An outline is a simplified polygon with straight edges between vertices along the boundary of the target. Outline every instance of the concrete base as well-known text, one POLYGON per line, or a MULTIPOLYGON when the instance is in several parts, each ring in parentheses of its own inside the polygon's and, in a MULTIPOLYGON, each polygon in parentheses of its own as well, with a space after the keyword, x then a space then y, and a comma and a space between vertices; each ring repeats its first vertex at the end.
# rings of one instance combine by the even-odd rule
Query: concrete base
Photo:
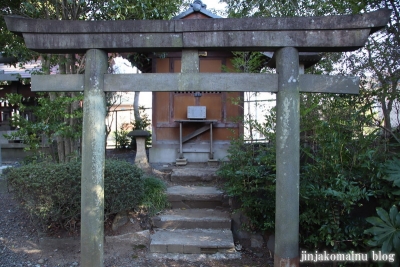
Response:
MULTIPOLYGON (((149 163, 170 163, 175 162, 176 159, 179 158, 179 143, 175 144, 153 144, 149 151, 149 163)), ((209 144, 202 144, 197 146, 192 144, 185 144, 183 148, 183 154, 184 158, 186 158, 188 162, 194 163, 199 162, 208 162, 210 154, 209 151, 209 144)), ((227 151, 230 145, 230 142, 213 142, 214 159, 220 161, 227 161, 228 153, 227 151)))
POLYGON ((209 159, 208 162, 208 166, 211 167, 218 167, 219 165, 219 160, 213 159, 209 159))
POLYGON ((176 165, 179 166, 186 166, 187 164, 188 163, 186 158, 177 158, 176 161, 176 165))

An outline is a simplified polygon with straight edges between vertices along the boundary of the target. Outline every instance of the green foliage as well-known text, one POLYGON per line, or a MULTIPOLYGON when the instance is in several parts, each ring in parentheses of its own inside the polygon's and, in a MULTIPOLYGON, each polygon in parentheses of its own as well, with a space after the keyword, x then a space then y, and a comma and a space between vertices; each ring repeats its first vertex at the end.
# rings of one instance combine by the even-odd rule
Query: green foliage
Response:
MULTIPOLYGON (((400 188, 400 161, 397 157, 386 162, 385 163, 385 172, 386 176, 383 178, 386 180, 393 182, 393 186, 400 188)), ((400 195, 400 190, 395 190, 397 191, 390 192, 394 195, 400 195)))
POLYGON ((229 17, 280 17, 303 16, 313 16, 360 13, 361 11, 365 11, 366 7, 374 5, 373 1, 355 1, 351 0, 347 1, 323 0, 319 1, 303 1, 299 0, 293 1, 285 1, 279 0, 272 1, 264 0, 260 1, 250 0, 222 0, 221 2, 227 3, 227 13, 229 17))
MULTIPOLYGON (((135 150, 136 148, 136 141, 135 137, 128 137, 129 131, 125 130, 125 126, 121 126, 120 131, 113 132, 116 142, 116 147, 120 149, 125 149, 129 148, 135 150)), ((151 121, 146 113, 144 107, 140 107, 140 120, 131 123, 134 125, 133 130, 148 130, 149 126, 151 126, 151 121)), ((150 136, 146 138, 145 143, 147 147, 151 145, 151 136, 150 136)))
MULTIPOLYGON (((316 94, 310 95, 303 94, 301 100, 301 132, 300 237, 302 247, 309 249, 324 248, 334 251, 342 251, 352 249, 365 249, 364 232, 367 226, 365 220, 354 215, 363 205, 367 206, 371 198, 380 203, 385 203, 393 191, 388 180, 394 182, 383 175, 385 167, 382 163, 386 160, 385 143, 381 141, 378 131, 365 130, 370 126, 371 116, 368 106, 353 97, 320 95, 316 94)), ((251 120, 245 121, 245 125, 250 124, 266 136, 267 144, 245 143, 243 138, 232 142, 230 150, 229 161, 220 169, 220 175, 225 178, 226 191, 239 200, 240 207, 249 218, 249 230, 273 231, 275 207, 275 112, 265 115, 265 123, 261 124, 251 120)), ((398 166, 391 169, 397 170, 398 166)))
POLYGON ((144 196, 144 178, 143 173, 137 166, 122 160, 106 160, 104 173, 105 201, 105 215, 115 214, 119 212, 137 207, 140 204, 141 200, 144 196))
MULTIPOLYGON (((7 179, 9 184, 24 207, 45 231, 52 227, 59 226, 72 230, 80 219, 81 201, 81 163, 77 161, 66 163, 58 163, 44 162, 33 164, 24 165, 18 168, 11 168, 7 174, 7 179)), ((143 172, 135 166, 125 161, 113 160, 106 160, 104 174, 105 214, 106 216, 137 207, 140 203, 144 192, 143 172)))
POLYGON ((217 174, 224 179, 225 186, 225 190, 229 196, 233 197, 239 202, 240 208, 249 219, 249 224, 243 227, 255 231, 257 230, 270 231, 274 230, 275 197, 275 113, 273 108, 266 116, 266 122, 262 124, 251 120, 246 123, 252 123, 254 128, 267 137, 268 143, 261 143, 245 142, 243 136, 237 140, 232 140, 228 151, 229 155, 228 157, 229 161, 224 163, 217 174))
POLYGON ((116 144, 116 148, 120 149, 124 149, 128 148, 128 147, 130 143, 130 139, 128 136, 128 134, 129 132, 125 130, 121 127, 121 130, 119 131, 114 132, 114 135, 116 144))
MULTIPOLYGON (((238 72, 249 73, 260 73, 266 63, 267 59, 266 58, 262 53, 258 52, 232 52, 233 56, 234 57, 230 60, 234 68, 234 71, 238 72)), ((222 71, 228 72, 233 71, 224 66, 222 71)))
POLYGON ((141 206, 147 211, 150 216, 152 216, 168 207, 169 203, 167 199, 166 191, 166 187, 165 183, 161 180, 155 177, 145 177, 144 181, 144 193, 143 198, 141 202, 141 206))
MULTIPOLYGON (((143 130, 150 131, 151 121, 148 115, 145 111, 145 107, 140 105, 139 110, 140 119, 133 122, 132 123, 134 126, 133 130, 143 130)), ((130 147, 131 149, 136 150, 136 141, 135 137, 131 137, 130 143, 130 147)), ((151 146, 151 136, 147 136, 145 140, 145 144, 146 148, 151 146)))
POLYGON ((303 95, 301 118, 302 137, 301 148, 302 153, 300 198, 300 228, 302 242, 306 245, 314 248, 328 246, 335 250, 347 249, 360 244, 364 222, 353 219, 351 213, 364 201, 368 201, 370 197, 377 196, 377 190, 382 187, 378 184, 382 181, 377 175, 380 171, 380 163, 384 160, 380 150, 376 132, 364 133, 364 127, 371 118, 365 113, 364 107, 357 107, 357 102, 351 97, 326 97, 315 95, 303 95))
POLYGON ((4 136, 10 140, 18 138, 23 140, 23 143, 27 145, 26 150, 36 150, 40 147, 43 137, 48 138, 50 144, 59 136, 71 138, 75 140, 81 138, 82 128, 82 123, 77 123, 72 126, 68 123, 70 119, 75 119, 81 122, 82 118, 82 109, 80 108, 71 113, 66 112, 69 105, 74 102, 83 100, 83 96, 79 95, 75 97, 64 96, 60 96, 51 101, 47 95, 39 93, 37 99, 38 105, 26 105, 21 94, 6 94, 6 100, 12 105, 19 106, 20 114, 15 114, 11 119, 11 125, 19 130, 9 135, 4 136), (34 114, 34 119, 28 119, 23 115, 27 113, 34 114))
MULTIPOLYGON (((373 235, 372 239, 368 241, 368 245, 372 247, 380 247, 382 252, 385 253, 395 252, 400 256, 400 213, 397 208, 397 207, 393 205, 388 214, 388 212, 381 208, 377 208, 377 213, 379 217, 370 217, 365 220, 374 226, 364 231, 366 232, 364 233, 373 235)), ((396 259, 397 263, 400 260, 396 259)))
POLYGON ((341 251, 348 249, 360 249, 365 246, 363 232, 367 226, 365 220, 361 217, 365 212, 370 213, 374 206, 368 202, 386 206, 392 197, 393 190, 383 174, 386 168, 383 163, 389 155, 386 151, 387 147, 376 128, 371 128, 372 115, 368 103, 363 103, 362 99, 343 95, 332 97, 312 94, 314 95, 302 95, 301 118, 301 151, 302 155, 301 170, 300 205, 300 231, 302 243, 311 249, 315 248, 328 247, 332 250, 341 251))
POLYGON ((275 170, 270 166, 274 166, 274 153, 270 151, 275 148, 267 144, 246 144, 241 140, 236 140, 231 143, 229 150, 229 162, 223 164, 217 174, 224 179, 225 185, 225 190, 227 194, 237 200, 240 206, 239 209, 249 218, 249 225, 243 225, 246 229, 254 231, 260 230, 265 231, 271 231, 274 229, 275 191, 275 170))
POLYGON ((365 47, 356 51, 348 53, 322 53, 322 59, 314 69, 325 74, 333 74, 353 75, 361 77, 361 88, 362 97, 369 105, 374 104, 382 111, 373 116, 375 123, 384 130, 387 136, 394 136, 390 116, 399 111, 395 108, 398 97, 398 82, 400 78, 400 55, 398 47, 400 46, 400 15, 399 17, 400 7, 399 1, 387 0, 380 1, 372 0, 355 1, 351 0, 342 1, 330 0, 304 1, 300 0, 290 1, 221 0, 227 4, 226 12, 229 17, 273 17, 308 16, 319 16, 353 14, 358 14, 372 11, 381 8, 390 8, 393 12, 388 25, 382 30, 370 36, 365 47))
POLYGON ((140 119, 133 122, 134 128, 134 130, 150 130, 148 129, 151 125, 151 121, 148 115, 145 111, 145 107, 140 105, 139 110, 140 119))
POLYGON ((52 0, 30 0, 22 2, 21 8, 15 7, 15 11, 25 16, 35 18, 74 20, 116 20, 139 19, 170 19, 179 9, 183 1, 181 0, 172 1, 134 0, 116 0, 112 1, 104 0, 95 0, 63 1, 63 2, 52 0))

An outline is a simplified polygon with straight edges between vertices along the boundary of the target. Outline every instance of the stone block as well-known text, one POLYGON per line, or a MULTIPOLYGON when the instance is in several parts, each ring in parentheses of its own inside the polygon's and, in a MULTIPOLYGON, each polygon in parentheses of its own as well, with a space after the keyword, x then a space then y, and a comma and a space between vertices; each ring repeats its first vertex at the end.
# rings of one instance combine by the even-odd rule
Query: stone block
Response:
POLYGON ((165 253, 169 252, 167 250, 167 245, 163 244, 151 244, 150 247, 150 252, 155 253, 165 253))
POLYGON ((128 213, 125 211, 118 213, 114 219, 112 225, 112 229, 113 231, 117 231, 119 227, 123 226, 124 225, 129 221, 128 217, 128 213))
POLYGON ((184 246, 181 244, 169 244, 167 247, 167 252, 170 253, 183 253, 184 249, 183 250, 184 246))
POLYGON ((213 159, 209 159, 208 162, 208 166, 211 167, 218 167, 219 165, 219 160, 213 159))
POLYGON ((186 245, 184 245, 183 249, 183 253, 188 254, 200 254, 201 252, 201 251, 200 247, 196 246, 186 245))
POLYGON ((252 249, 253 248, 259 248, 263 247, 264 243, 264 239, 263 238, 260 234, 252 234, 250 240, 252 249))

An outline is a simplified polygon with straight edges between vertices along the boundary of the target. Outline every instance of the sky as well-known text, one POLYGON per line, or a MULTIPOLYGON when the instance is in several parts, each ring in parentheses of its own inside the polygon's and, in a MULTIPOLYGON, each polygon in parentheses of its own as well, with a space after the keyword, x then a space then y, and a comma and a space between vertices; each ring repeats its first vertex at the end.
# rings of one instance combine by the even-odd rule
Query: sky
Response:
POLYGON ((206 4, 207 5, 207 9, 210 9, 215 8, 217 10, 221 10, 223 11, 225 6, 227 5, 224 3, 219 3, 219 0, 202 0, 203 4, 206 4))

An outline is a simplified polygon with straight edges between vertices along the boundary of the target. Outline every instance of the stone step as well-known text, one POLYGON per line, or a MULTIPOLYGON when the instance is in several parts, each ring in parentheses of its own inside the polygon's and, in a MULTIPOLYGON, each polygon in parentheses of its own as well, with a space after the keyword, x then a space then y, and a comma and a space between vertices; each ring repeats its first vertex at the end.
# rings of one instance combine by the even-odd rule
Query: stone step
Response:
POLYGON ((170 178, 171 182, 178 184, 199 183, 211 183, 216 181, 218 177, 215 172, 219 169, 215 167, 201 166, 190 166, 188 167, 178 167, 172 168, 171 176, 170 178))
POLYGON ((164 229, 158 230, 151 236, 150 252, 155 253, 167 253, 200 254, 230 253, 235 253, 233 237, 231 230, 226 229, 220 230, 203 229, 177 230, 167 230, 164 229))
POLYGON ((167 196, 172 208, 175 209, 212 209, 225 207, 229 204, 224 196, 223 192, 214 187, 192 186, 175 186, 167 188, 167 196))
POLYGON ((158 228, 169 229, 194 229, 198 228, 209 229, 231 229, 231 217, 228 211, 224 211, 212 209, 186 209, 184 210, 176 209, 174 210, 169 210, 153 218, 153 225, 158 228))

